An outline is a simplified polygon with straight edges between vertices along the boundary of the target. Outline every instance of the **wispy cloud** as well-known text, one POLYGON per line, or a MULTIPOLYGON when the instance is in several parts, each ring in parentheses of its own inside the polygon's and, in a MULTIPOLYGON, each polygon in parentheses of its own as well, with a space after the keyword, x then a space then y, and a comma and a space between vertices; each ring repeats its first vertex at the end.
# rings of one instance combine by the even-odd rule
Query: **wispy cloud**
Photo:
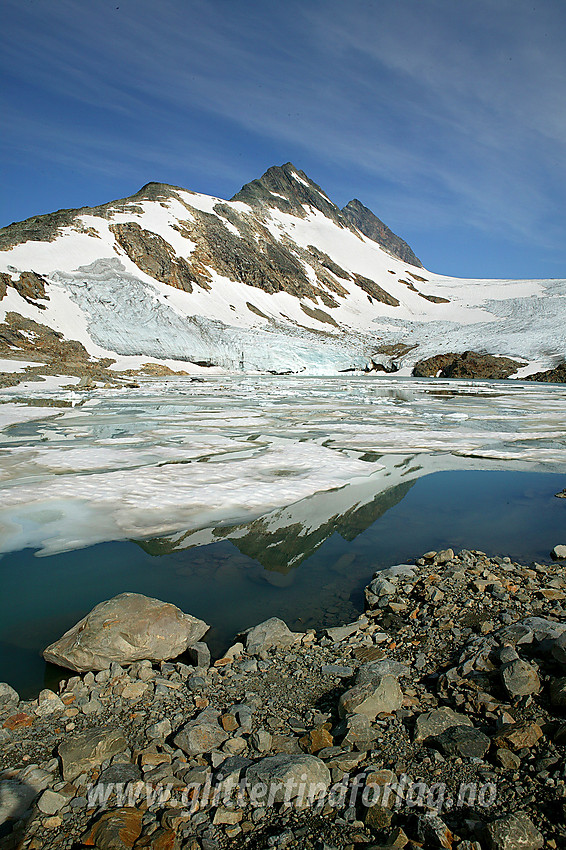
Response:
POLYGON ((313 176, 331 195, 343 193, 349 178, 367 203, 383 198, 394 216, 416 228, 457 221, 478 233, 499 231, 506 239, 528 239, 541 247, 554 244, 566 220, 562 204, 566 186, 566 112, 564 108, 566 7, 554 0, 539 0, 535 9, 525 0, 387 0, 377 3, 335 0, 289 0, 284 4, 222 0, 120 0, 85 4, 76 0, 60 0, 55 4, 25 4, 17 0, 4 0, 10 25, 5 28, 0 61, 11 89, 5 99, 5 151, 19 159, 26 153, 62 167, 75 166, 96 173, 154 177, 154 171, 174 173, 192 188, 203 171, 214 174, 214 191, 224 182, 228 194, 270 164, 290 158, 315 166, 313 176))

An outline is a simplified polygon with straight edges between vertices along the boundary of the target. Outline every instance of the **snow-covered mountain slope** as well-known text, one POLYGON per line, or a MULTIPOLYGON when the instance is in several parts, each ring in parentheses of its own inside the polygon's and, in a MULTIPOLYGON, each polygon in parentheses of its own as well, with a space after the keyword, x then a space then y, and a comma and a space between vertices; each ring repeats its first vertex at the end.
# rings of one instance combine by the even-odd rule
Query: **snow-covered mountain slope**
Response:
POLYGON ((21 334, 35 335, 38 358, 42 355, 42 326, 81 343, 90 356, 117 358, 122 367, 132 357, 235 370, 330 374, 345 370, 386 369, 410 375, 415 363, 440 353, 473 351, 510 357, 518 361, 520 377, 564 360, 564 328, 566 324, 566 281, 463 280, 433 274, 401 257, 416 258, 408 246, 357 200, 341 210, 302 172, 290 164, 268 170, 261 178, 245 186, 230 202, 153 182, 129 198, 98 207, 59 211, 0 229, 0 357, 30 356, 30 346, 20 349, 21 334))

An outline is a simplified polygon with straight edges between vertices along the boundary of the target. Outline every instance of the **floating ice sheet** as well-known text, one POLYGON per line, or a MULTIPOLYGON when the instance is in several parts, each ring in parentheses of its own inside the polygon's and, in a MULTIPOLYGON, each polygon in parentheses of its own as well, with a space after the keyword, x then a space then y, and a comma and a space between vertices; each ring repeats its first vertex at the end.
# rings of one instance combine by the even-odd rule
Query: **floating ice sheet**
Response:
POLYGON ((63 390, 40 383, 28 385, 28 393, 43 403, 70 400, 75 407, 39 408, 14 403, 14 389, 0 392, 0 443, 0 552, 32 546, 47 554, 108 540, 147 537, 248 522, 264 516, 272 523, 301 521, 310 528, 331 511, 345 511, 397 483, 443 468, 503 468, 566 471, 566 388, 517 383, 419 380, 382 377, 313 378, 216 377, 199 384, 183 378, 143 381, 139 389, 82 391, 63 390), (340 489, 339 496, 309 498, 340 489))

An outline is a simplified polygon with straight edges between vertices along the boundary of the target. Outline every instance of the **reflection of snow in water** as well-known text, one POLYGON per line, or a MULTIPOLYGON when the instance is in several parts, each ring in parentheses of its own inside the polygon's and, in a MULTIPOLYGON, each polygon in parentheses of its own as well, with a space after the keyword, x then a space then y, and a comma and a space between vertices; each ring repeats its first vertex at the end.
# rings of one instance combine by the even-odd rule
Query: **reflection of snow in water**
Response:
MULTIPOLYGON (((389 486, 438 469, 471 468, 503 468, 566 471, 565 387, 511 383, 418 381, 389 377, 278 378, 217 377, 198 384, 182 378, 146 381, 138 390, 96 390, 81 408, 32 408, 13 402, 23 395, 22 385, 0 392, 0 425, 0 482, 3 488, 0 511, 0 552, 33 546, 46 553, 75 548, 106 540, 151 536, 251 520, 277 511, 270 519, 274 526, 299 516, 309 528, 331 515, 364 503, 389 486), (347 485, 340 493, 299 505, 300 500, 347 485)), ((26 395, 65 400, 71 392, 39 384, 26 384, 26 395)))

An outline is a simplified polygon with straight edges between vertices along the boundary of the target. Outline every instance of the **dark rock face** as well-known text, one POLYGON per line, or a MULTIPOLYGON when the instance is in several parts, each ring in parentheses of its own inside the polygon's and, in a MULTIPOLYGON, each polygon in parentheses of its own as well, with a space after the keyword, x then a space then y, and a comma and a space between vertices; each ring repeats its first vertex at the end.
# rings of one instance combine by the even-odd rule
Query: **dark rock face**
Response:
POLYGON ((547 382, 566 383, 566 363, 562 363, 550 370, 536 373, 525 378, 524 380, 542 382, 547 382))
MULTIPOLYGON (((225 277, 262 289, 269 293, 284 291, 297 297, 316 298, 324 293, 310 283, 300 261, 287 247, 273 238, 267 229, 258 224, 256 220, 248 221, 245 216, 239 216, 229 207, 217 203, 215 210, 217 215, 190 208, 195 223, 187 221, 182 232, 197 245, 190 258, 191 266, 201 284, 207 268, 212 268, 225 277), (240 235, 234 234, 223 222, 223 217, 236 227, 240 235)), ((328 306, 336 306, 334 299, 328 306)))
POLYGON ((358 274, 357 273, 354 277, 356 284, 361 288, 372 298, 382 303, 392 306, 399 306, 400 303, 398 299, 388 293, 380 286, 370 279, 358 274))
POLYGON ((390 230, 370 209, 366 207, 357 199, 352 199, 341 211, 345 218, 367 237, 379 244, 395 256, 414 266, 422 268, 422 264, 406 242, 390 230))
POLYGON ((8 356, 16 350, 20 354, 46 356, 51 359, 56 359, 66 364, 78 362, 82 363, 88 360, 89 356, 82 343, 75 340, 64 340, 62 334, 32 320, 11 312, 6 315, 6 321, 0 325, 0 356, 8 356))
POLYGON ((460 354, 452 353, 440 354, 416 363, 412 373, 414 377, 468 378, 505 379, 517 371, 521 364, 507 357, 501 357, 469 351, 460 354))
POLYGON ((110 225, 110 229, 114 234, 118 243, 124 250, 130 259, 145 273, 162 282, 190 293, 193 291, 193 287, 198 281, 185 260, 177 256, 172 246, 157 234, 143 229, 135 222, 110 225))
POLYGON ((282 165, 269 168, 262 177, 244 185, 241 190, 230 200, 244 202, 253 207, 260 206, 277 208, 284 212, 304 218, 306 214, 303 205, 307 205, 317 209, 340 226, 351 228, 348 220, 336 205, 329 200, 318 185, 309 179, 305 173, 295 168, 291 162, 282 165))

